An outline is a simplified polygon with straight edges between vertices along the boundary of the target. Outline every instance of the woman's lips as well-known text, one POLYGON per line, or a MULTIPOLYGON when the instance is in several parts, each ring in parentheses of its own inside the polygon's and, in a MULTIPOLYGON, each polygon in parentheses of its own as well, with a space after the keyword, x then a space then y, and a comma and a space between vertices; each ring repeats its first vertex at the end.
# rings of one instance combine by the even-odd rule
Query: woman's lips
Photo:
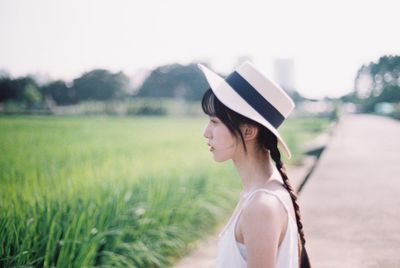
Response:
POLYGON ((213 147, 209 144, 208 143, 209 149, 209 151, 213 151, 214 149, 214 147, 213 147))

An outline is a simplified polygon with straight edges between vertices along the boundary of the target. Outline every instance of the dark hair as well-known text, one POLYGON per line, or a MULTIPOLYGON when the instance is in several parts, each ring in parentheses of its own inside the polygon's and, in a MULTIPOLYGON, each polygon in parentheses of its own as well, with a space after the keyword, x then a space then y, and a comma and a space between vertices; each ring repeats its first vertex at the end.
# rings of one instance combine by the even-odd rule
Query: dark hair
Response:
POLYGON ((202 108, 205 114, 219 118, 228 128, 232 134, 241 139, 245 152, 248 153, 240 127, 244 124, 249 124, 257 127, 259 131, 257 138, 257 142, 260 147, 261 148, 269 151, 272 158, 284 181, 284 186, 289 193, 295 210, 297 225, 301 243, 304 249, 301 252, 300 267, 311 267, 307 253, 305 250, 305 238, 301 218, 299 205, 297 203, 297 195, 289 180, 284 164, 281 159, 278 147, 278 141, 276 136, 272 132, 262 125, 232 110, 223 104, 215 95, 211 89, 208 89, 204 94, 202 100, 202 108))

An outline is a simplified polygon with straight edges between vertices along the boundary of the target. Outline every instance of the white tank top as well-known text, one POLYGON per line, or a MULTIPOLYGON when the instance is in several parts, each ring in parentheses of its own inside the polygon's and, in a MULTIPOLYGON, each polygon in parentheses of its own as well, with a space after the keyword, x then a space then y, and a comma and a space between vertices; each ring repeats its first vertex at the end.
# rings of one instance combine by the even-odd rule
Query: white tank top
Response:
POLYGON ((298 233, 296 220, 292 216, 288 209, 288 207, 278 194, 270 190, 261 188, 255 190, 248 195, 243 202, 243 206, 233 215, 225 228, 219 235, 217 262, 217 267, 222 268, 242 268, 247 267, 247 257, 245 245, 236 241, 235 234, 235 226, 243 208, 255 193, 261 191, 274 196, 282 203, 288 215, 288 220, 287 229, 283 240, 278 249, 276 263, 277 268, 299 268, 298 257, 298 233))

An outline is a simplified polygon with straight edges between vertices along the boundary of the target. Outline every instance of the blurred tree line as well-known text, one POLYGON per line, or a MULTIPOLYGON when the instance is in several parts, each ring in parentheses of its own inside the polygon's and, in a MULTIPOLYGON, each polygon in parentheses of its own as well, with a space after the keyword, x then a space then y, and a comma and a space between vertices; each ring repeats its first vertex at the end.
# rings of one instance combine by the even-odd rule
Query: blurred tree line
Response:
POLYGON ((16 78, 11 78, 7 76, 0 77, 0 102, 4 102, 10 100, 24 102, 28 108, 32 108, 34 104, 42 101, 46 98, 50 98, 58 105, 67 105, 76 104, 83 101, 94 100, 98 101, 119 100, 131 97, 141 97, 158 98, 162 97, 171 98, 178 98, 186 100, 199 100, 206 88, 207 84, 203 76, 194 63, 186 66, 178 64, 173 64, 159 67, 152 71, 139 88, 135 89, 130 88, 130 83, 129 79, 123 72, 111 73, 110 71, 102 69, 97 69, 84 73, 80 77, 75 79, 69 84, 62 80, 51 81, 43 85, 39 85, 34 78, 29 76, 16 78), (133 91, 136 93, 128 93, 133 91))
POLYGON ((75 104, 81 101, 90 100, 106 100, 123 97, 129 84, 129 80, 127 76, 121 72, 116 73, 112 73, 106 70, 98 69, 83 74, 80 78, 74 79, 71 86, 67 85, 65 81, 59 80, 49 82, 43 85, 39 85, 32 77, 28 76, 14 79, 9 77, 4 77, 0 78, 0 102, 10 100, 23 102, 30 106, 47 98, 51 98, 59 105, 75 104))
POLYGON ((196 101, 200 100, 204 92, 207 88, 207 82, 196 64, 191 64, 184 66, 177 64, 170 64, 172 65, 161 66, 152 71, 148 78, 144 81, 137 94, 138 97, 154 97, 158 98, 163 97, 184 99, 190 101, 196 101))
MULTIPOLYGON (((165 106, 178 106, 184 102, 189 104, 200 100, 204 92, 208 87, 208 83, 196 64, 192 63, 187 65, 171 64, 160 66, 152 70, 144 80, 141 85, 136 88, 132 88, 129 77, 122 72, 113 73, 104 69, 97 69, 86 72, 71 82, 66 82, 62 80, 50 81, 41 85, 30 76, 12 78, 6 74, 0 74, 0 113, 6 107, 20 105, 24 111, 45 110, 49 113, 54 113, 53 107, 67 107, 90 102, 106 102, 132 100, 135 104, 125 109, 127 114, 167 114, 165 106), (166 101, 160 102, 161 99, 179 101, 175 105, 166 101)), ((305 99, 295 90, 289 90, 296 103, 305 99)), ((96 106, 92 111, 98 111, 104 109, 96 106)), ((13 109, 8 109, 12 113, 13 109)))
POLYGON ((340 98, 346 102, 352 102, 357 104, 362 112, 377 112, 378 108, 383 106, 381 104, 388 104, 394 107, 400 103, 400 56, 394 55, 386 55, 379 58, 378 62, 371 62, 360 67, 355 78, 354 87, 354 91, 340 98))

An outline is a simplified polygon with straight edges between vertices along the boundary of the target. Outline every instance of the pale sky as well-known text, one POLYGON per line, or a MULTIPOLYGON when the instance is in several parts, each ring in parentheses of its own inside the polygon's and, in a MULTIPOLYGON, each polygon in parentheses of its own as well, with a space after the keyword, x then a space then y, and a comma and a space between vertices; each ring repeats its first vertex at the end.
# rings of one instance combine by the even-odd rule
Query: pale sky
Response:
POLYGON ((128 76, 162 65, 176 62, 183 64, 201 61, 209 62, 214 70, 225 74, 233 70, 240 57, 248 57, 269 76, 273 75, 272 64, 274 59, 293 58, 295 63, 295 83, 298 91, 308 97, 339 96, 352 90, 354 78, 359 67, 386 54, 400 54, 400 0, 337 0, 333 1, 313 0, 245 0, 203 0, 199 1, 181 0, 106 0, 0 0, 0 69, 4 69, 14 76, 29 74, 47 74, 54 79, 61 78, 68 81, 93 68, 104 68, 114 71, 123 70, 128 76))

